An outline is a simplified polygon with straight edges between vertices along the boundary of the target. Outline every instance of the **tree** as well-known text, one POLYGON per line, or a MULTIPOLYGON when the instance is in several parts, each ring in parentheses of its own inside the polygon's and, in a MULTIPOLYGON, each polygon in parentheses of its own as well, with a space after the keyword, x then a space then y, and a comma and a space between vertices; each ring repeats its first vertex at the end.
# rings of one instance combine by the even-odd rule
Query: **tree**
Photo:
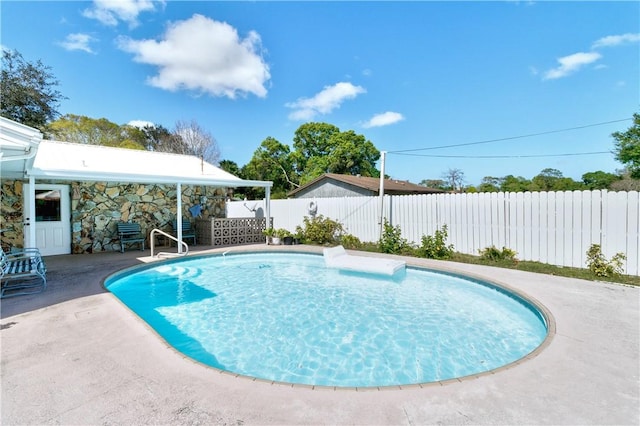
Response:
POLYGON ((504 179, 502 178, 487 176, 483 178, 481 183, 478 188, 478 192, 499 192, 501 186, 504 179))
POLYGON ((326 173, 333 173, 379 177, 379 172, 374 165, 380 157, 380 153, 370 141, 352 131, 341 132, 336 126, 325 123, 305 123, 296 130, 293 142, 294 151, 291 155, 292 166, 298 175, 300 183, 306 183, 326 173))
POLYGON ((563 174, 559 170, 551 168, 545 168, 537 175, 532 179, 532 185, 531 189, 542 191, 553 191, 557 181, 563 177, 563 174))
POLYGON ((616 140, 614 152, 616 159, 626 166, 629 171, 632 178, 640 179, 640 114, 636 113, 633 116, 633 125, 625 132, 614 132, 611 136, 616 140))
POLYGON ((67 99, 55 88, 59 83, 52 73, 50 67, 45 65, 39 60, 35 63, 26 62, 18 51, 2 50, 2 68, 0 80, 0 115, 25 125, 45 131, 46 124, 59 116, 58 108, 60 100, 67 99))
POLYGON ((146 126, 141 129, 145 138, 144 144, 147 150, 159 152, 182 152, 183 150, 182 143, 183 145, 182 139, 178 136, 172 133, 162 125, 155 124, 146 126))
MULTIPOLYGON (((267 137, 261 144, 259 148, 255 151, 250 161, 242 168, 241 173, 245 179, 256 180, 267 180, 273 182, 272 193, 273 198, 286 198, 286 194, 291 190, 297 187, 296 176, 293 172, 292 161, 290 155, 290 148, 272 137, 267 137)), ((255 189, 255 194, 250 191, 247 192, 257 198, 264 196, 264 189, 255 189)))
POLYGON ((597 171, 593 172, 589 172, 582 175, 582 181, 588 190, 592 190, 609 189, 613 183, 617 181, 622 179, 621 176, 615 174, 609 173, 602 171, 597 171))
POLYGON ((182 144, 176 144, 172 152, 180 154, 195 155, 212 164, 217 164, 220 157, 220 152, 217 143, 209 131, 204 130, 194 119, 191 122, 177 121, 175 127, 173 134, 181 138, 182 144))
POLYGON ((422 179, 424 180, 420 181, 419 185, 424 186, 428 188, 445 190, 446 188, 446 184, 444 180, 438 179, 422 179))
POLYGON ((94 119, 90 117, 68 114, 47 125, 47 132, 51 134, 56 139, 68 142, 97 145, 138 149, 145 149, 144 137, 144 133, 140 130, 134 127, 126 125, 121 126, 106 119, 107 118, 94 119))
POLYGON ((442 177, 446 183, 447 189, 454 191, 461 191, 464 181, 464 172, 459 169, 453 169, 449 168, 447 172, 443 173, 442 177))
POLYGON ((577 182, 570 178, 564 176, 559 170, 551 168, 545 168, 536 176, 532 180, 528 189, 531 191, 553 191, 576 190, 584 189, 584 185, 580 182, 577 182))
POLYGON ((508 175, 503 178, 501 183, 500 190, 504 192, 523 192, 528 190, 531 182, 523 177, 516 177, 512 175, 508 175))
POLYGON ((235 161, 229 160, 224 159, 219 162, 219 167, 223 170, 234 175, 234 176, 241 177, 241 172, 239 167, 235 161))
POLYGON ((631 178, 630 174, 628 170, 617 171, 620 176, 620 180, 614 181, 608 189, 616 191, 640 191, 640 179, 631 178))

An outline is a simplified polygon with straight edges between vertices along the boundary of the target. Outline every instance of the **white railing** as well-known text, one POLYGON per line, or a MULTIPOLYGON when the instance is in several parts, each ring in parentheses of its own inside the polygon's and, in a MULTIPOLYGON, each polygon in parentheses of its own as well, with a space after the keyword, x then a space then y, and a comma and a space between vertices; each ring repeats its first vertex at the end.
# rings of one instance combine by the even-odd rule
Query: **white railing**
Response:
MULTIPOLYGON (((492 245, 499 248, 506 247, 516 251, 518 259, 536 261, 561 266, 586 268, 586 253, 591 244, 599 244, 607 260, 620 251, 626 256, 625 274, 640 275, 640 195, 638 191, 619 191, 594 190, 588 191, 533 192, 519 193, 430 194, 424 195, 384 196, 384 217, 394 226, 400 226, 403 238, 415 244, 420 244, 423 235, 432 235, 445 224, 448 228, 448 240, 457 252, 478 255, 478 251, 492 245)), ((302 225, 304 217, 309 215, 309 203, 315 202, 318 214, 342 223, 347 232, 363 241, 376 242, 380 236, 380 203, 378 197, 344 197, 340 198, 327 198, 271 200, 271 213, 273 217, 273 227, 295 231, 296 226, 302 225)), ((227 203, 227 217, 255 217, 255 211, 264 211, 264 201, 240 201, 227 203)))
POLYGON ((176 243, 181 245, 184 249, 184 251, 175 253, 163 252, 158 252, 156 256, 158 257, 163 256, 169 257, 172 256, 186 256, 189 251, 189 247, 184 241, 180 241, 175 237, 161 230, 156 228, 151 231, 150 235, 150 239, 151 251, 150 253, 151 257, 154 257, 155 240, 155 236, 159 234, 176 242, 176 243))

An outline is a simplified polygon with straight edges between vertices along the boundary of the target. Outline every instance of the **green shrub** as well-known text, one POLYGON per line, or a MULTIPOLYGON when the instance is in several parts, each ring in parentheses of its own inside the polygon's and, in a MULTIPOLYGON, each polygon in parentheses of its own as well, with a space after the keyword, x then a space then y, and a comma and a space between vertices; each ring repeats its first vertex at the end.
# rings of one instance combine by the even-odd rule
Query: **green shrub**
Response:
POLYGON ((516 252, 504 246, 501 250, 492 245, 492 246, 479 250, 480 256, 481 259, 493 261, 497 262, 498 261, 509 260, 517 263, 516 252))
POLYGON ((363 247, 363 243, 360 240, 360 239, 353 235, 349 234, 346 234, 341 236, 340 241, 341 245, 342 245, 347 249, 360 249, 363 247))
POLYGON ((441 230, 436 229, 434 236, 423 236, 421 240, 421 246, 416 250, 416 254, 420 257, 435 259, 450 259, 454 252, 453 244, 446 245, 446 241, 448 236, 447 225, 443 225, 441 230))
POLYGON ((622 253, 618 253, 609 260, 606 259, 601 250, 601 246, 597 244, 592 244, 587 252, 587 264, 591 272, 598 277, 608 277, 621 275, 623 271, 623 263, 626 259, 626 256, 622 253))
POLYGON ((304 227, 297 227, 296 232, 302 234, 304 243, 318 244, 322 245, 327 244, 334 244, 338 242, 344 231, 342 224, 329 218, 325 218, 321 215, 314 218, 304 217, 303 222, 304 227))
POLYGON ((382 253, 397 254, 410 254, 413 250, 406 240, 401 235, 401 230, 399 225, 393 227, 385 218, 383 226, 383 232, 378 244, 379 249, 382 253))

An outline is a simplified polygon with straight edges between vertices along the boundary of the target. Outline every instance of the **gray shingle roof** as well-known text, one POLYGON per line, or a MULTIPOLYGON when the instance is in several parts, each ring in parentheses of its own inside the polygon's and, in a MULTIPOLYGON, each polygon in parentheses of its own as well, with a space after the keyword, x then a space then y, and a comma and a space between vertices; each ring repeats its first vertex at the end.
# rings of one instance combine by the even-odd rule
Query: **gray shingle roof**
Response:
MULTIPOLYGON (((380 178, 327 173, 288 193, 291 196, 323 180, 328 179, 342 182, 372 191, 378 194, 379 192, 380 178)), ((385 179, 384 184, 384 190, 385 194, 400 195, 418 194, 441 193, 444 191, 415 184, 405 181, 390 179, 385 179)))

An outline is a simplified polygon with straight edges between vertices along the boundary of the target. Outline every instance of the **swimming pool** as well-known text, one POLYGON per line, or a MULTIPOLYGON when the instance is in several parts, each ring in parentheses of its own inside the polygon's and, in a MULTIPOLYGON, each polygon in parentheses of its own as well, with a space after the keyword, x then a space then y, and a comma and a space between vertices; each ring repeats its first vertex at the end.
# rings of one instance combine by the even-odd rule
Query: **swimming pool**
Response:
POLYGON ((297 384, 344 387, 378 387, 436 382, 482 373, 514 362, 533 352, 547 337, 547 322, 538 308, 522 297, 491 284, 460 276, 413 268, 392 278, 360 273, 347 273, 325 268, 322 255, 277 252, 217 255, 181 259, 117 274, 106 280, 105 287, 158 332, 167 342, 190 358, 219 369, 259 379, 297 384))

